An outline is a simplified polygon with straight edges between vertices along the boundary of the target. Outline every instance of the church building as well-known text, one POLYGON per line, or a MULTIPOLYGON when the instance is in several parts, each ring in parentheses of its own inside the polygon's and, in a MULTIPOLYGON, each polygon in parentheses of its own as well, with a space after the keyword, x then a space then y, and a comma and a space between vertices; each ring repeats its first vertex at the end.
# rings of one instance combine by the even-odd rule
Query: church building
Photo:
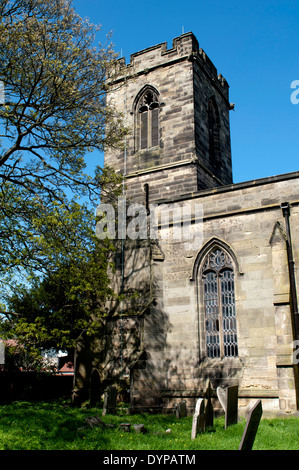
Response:
POLYGON ((262 399, 264 412, 290 412, 298 410, 299 386, 298 378, 299 344, 298 305, 297 301, 299 253, 299 172, 280 175, 233 184, 230 127, 230 113, 235 106, 229 102, 229 84, 218 71, 191 32, 174 39, 171 49, 164 43, 133 53, 128 64, 119 59, 120 74, 107 97, 123 115, 130 132, 122 150, 108 149, 105 153, 105 165, 112 167, 123 175, 125 186, 124 192, 128 221, 134 222, 134 211, 139 207, 144 207, 146 236, 125 237, 117 240, 119 248, 115 256, 116 269, 111 284, 123 297, 109 306, 112 313, 106 328, 106 352, 101 351, 100 340, 89 355, 77 352, 77 387, 90 387, 96 375, 100 383, 116 383, 120 380, 127 380, 132 411, 148 409, 158 411, 171 410, 178 401, 185 400, 190 411, 203 392, 208 378, 215 391, 218 386, 238 385, 240 407, 245 409, 253 400, 262 399))

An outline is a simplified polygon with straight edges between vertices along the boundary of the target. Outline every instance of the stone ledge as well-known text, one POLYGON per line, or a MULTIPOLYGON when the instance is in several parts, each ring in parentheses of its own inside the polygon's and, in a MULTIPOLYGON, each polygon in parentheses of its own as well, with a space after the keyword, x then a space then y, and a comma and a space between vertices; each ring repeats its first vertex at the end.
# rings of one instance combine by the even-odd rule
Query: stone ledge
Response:
MULTIPOLYGON (((214 195, 218 193, 223 193, 235 191, 242 189, 245 189, 275 183, 277 183, 294 179, 299 179, 299 171, 293 172, 259 179, 236 183, 231 184, 198 191, 193 193, 187 194, 183 196, 178 197, 171 202, 177 202, 181 200, 191 199, 196 198, 205 197, 210 195, 214 195)), ((280 207, 280 204, 272 204, 267 207, 280 207)), ((162 199, 155 202, 158 204, 165 202, 166 201, 162 199)), ((299 201, 293 201, 290 205, 294 204, 297 205, 299 201)), ((260 209, 263 209, 268 206, 265 206, 260 209)))
MULTIPOLYGON (((253 390, 239 389, 238 396, 240 398, 279 398, 279 390, 253 390)), ((166 390, 160 393, 163 398, 169 397, 175 398, 173 397, 188 398, 199 398, 203 391, 197 390, 166 390)))
POLYGON ((279 398, 279 391, 275 389, 273 390, 252 390, 240 389, 238 395, 239 398, 279 398))

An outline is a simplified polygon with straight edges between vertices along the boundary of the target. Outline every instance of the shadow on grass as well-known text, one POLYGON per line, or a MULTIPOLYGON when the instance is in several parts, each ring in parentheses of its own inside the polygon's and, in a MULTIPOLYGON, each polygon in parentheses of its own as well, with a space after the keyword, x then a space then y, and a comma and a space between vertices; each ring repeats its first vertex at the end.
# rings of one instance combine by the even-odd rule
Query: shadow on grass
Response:
MULTIPOLYGON (((191 440, 192 416, 178 419, 173 415, 128 415, 119 411, 117 415, 107 415, 103 417, 101 408, 77 408, 61 403, 14 402, 0 405, 0 450, 135 450, 233 450, 238 450, 245 426, 246 420, 242 419, 236 424, 224 430, 224 417, 215 419, 213 428, 208 429, 204 434, 199 434, 195 439, 191 440), (86 421, 86 417, 97 416, 105 423, 114 427, 96 426, 91 428, 86 421), (143 434, 134 432, 134 424, 143 424, 147 432, 143 434), (131 423, 131 432, 126 432, 120 427, 120 423, 131 423)), ((299 417, 282 419, 262 420, 259 427, 254 445, 253 450, 299 450, 299 417)))

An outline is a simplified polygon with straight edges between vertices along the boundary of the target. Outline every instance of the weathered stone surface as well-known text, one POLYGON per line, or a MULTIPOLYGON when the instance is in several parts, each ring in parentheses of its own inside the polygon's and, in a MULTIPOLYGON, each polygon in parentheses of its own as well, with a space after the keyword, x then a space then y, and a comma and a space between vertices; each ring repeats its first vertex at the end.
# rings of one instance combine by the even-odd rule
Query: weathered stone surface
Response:
POLYGON ((225 429, 229 426, 238 422, 238 386, 230 386, 226 388, 226 403, 225 424, 225 429))
POLYGON ((191 439, 195 439, 197 435, 198 434, 203 433, 205 430, 205 425, 206 421, 205 416, 205 399, 201 398, 197 400, 193 417, 191 435, 191 439))
POLYGON ((108 386, 106 390, 104 395, 104 399, 103 410, 102 412, 103 416, 107 414, 114 414, 116 410, 116 405, 117 391, 115 387, 113 386, 108 386))
POLYGON ((134 424, 133 426, 136 433, 143 433, 143 434, 147 432, 146 428, 145 428, 144 424, 134 424))
POLYGON ((184 400, 176 404, 176 417, 178 418, 182 418, 187 416, 186 404, 186 400, 185 402, 184 400))
POLYGON ((227 407, 227 398, 226 389, 222 387, 217 387, 216 393, 217 391, 217 396, 222 407, 225 413, 226 413, 227 407))
MULTIPOLYGON (((103 421, 97 416, 92 416, 85 419, 86 424, 91 428, 98 427, 100 426, 104 428, 108 427, 109 428, 113 428, 114 426, 114 425, 110 423, 106 423, 103 421)), ((83 427, 81 428, 78 429, 80 430, 84 430, 85 428, 83 427)))
POLYGON ((251 450, 253 446, 256 435, 263 412, 261 400, 258 400, 251 410, 249 414, 240 444, 239 450, 251 450))
POLYGON ((129 423, 121 423, 119 426, 120 429, 125 432, 130 432, 131 430, 131 424, 129 423))
MULTIPOLYGON (((123 111, 126 93, 128 110, 128 126, 134 129, 134 107, 138 93, 148 84, 159 91, 160 109, 160 141, 158 146, 145 152, 136 151, 134 133, 127 138, 127 198, 146 204, 144 185, 148 184, 150 204, 176 204, 189 203, 201 205, 203 211, 202 238, 192 247, 172 238, 173 226, 169 226, 169 237, 161 238, 168 231, 160 223, 155 250, 151 243, 126 243, 123 259, 119 252, 115 258, 117 266, 113 284, 117 293, 124 284, 126 293, 137 294, 137 302, 129 301, 110 307, 114 317, 108 321, 103 343, 110 345, 109 354, 94 353, 90 356, 81 349, 77 356, 77 387, 90 389, 91 364, 101 370, 105 380, 109 377, 118 378, 122 366, 129 384, 132 406, 157 410, 174 404, 167 398, 167 392, 179 402, 191 389, 204 394, 206 378, 210 378, 214 388, 238 384, 243 408, 253 399, 267 396, 263 408, 291 411, 296 408, 297 396, 292 358, 292 343, 293 339, 288 268, 285 237, 285 224, 280 205, 283 201, 289 201, 291 206, 290 218, 295 266, 299 265, 299 225, 298 172, 234 184, 231 181, 228 87, 204 52, 200 49, 193 35, 187 34, 176 39, 170 51, 164 44, 155 46, 132 56, 131 63, 123 69, 127 74, 127 86, 116 87, 112 98, 119 111, 123 111), (205 255, 218 246, 231 256, 231 268, 234 274, 234 292, 238 356, 225 355, 223 347, 219 357, 210 357, 207 352, 205 293, 202 272, 205 255), (208 98, 215 97, 221 120, 220 142, 222 161, 209 161, 208 98), (135 368, 136 360, 143 352, 147 356, 135 368), (127 317, 117 318, 116 314, 124 307, 127 317), (120 264, 124 258, 124 271, 120 264)), ((109 150, 105 156, 105 162, 120 172, 124 169, 124 152, 109 150)))

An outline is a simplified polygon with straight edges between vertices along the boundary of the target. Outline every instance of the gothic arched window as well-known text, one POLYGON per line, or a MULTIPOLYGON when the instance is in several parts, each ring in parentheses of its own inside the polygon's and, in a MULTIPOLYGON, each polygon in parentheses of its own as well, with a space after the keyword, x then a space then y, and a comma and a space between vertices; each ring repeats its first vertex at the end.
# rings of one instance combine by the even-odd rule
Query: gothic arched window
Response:
POLYGON ((158 94, 151 88, 146 88, 139 98, 136 109, 136 150, 142 150, 151 148, 159 145, 159 106, 158 94))
POLYGON ((235 292, 233 264, 229 255, 222 248, 216 247, 206 255, 203 261, 201 273, 201 278, 203 287, 205 338, 207 356, 213 358, 226 356, 233 357, 238 355, 237 333, 235 299, 235 292))

